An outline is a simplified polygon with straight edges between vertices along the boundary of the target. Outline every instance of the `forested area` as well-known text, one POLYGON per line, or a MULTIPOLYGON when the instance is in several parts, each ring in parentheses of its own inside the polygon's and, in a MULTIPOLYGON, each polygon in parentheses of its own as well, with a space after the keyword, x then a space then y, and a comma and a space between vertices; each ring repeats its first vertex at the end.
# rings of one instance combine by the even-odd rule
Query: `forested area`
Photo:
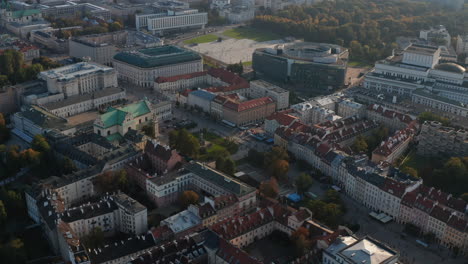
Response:
POLYGON ((252 23, 254 27, 273 31, 282 35, 302 38, 306 41, 334 43, 351 48, 351 59, 361 61, 374 62, 391 54, 392 49, 397 46, 394 42, 397 36, 411 36, 415 37, 419 35, 419 30, 442 24, 446 26, 453 37, 459 34, 466 33, 468 26, 468 9, 457 11, 442 8, 432 3, 400 1, 343 0, 327 1, 311 6, 290 6, 273 15, 268 12, 255 18, 252 23))

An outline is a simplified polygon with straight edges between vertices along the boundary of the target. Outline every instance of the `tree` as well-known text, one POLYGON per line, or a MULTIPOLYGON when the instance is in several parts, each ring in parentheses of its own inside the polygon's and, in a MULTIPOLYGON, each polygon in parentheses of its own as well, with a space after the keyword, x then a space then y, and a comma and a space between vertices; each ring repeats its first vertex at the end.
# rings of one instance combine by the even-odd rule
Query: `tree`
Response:
POLYGON ((195 158, 198 154, 200 147, 200 145, 198 139, 187 131, 186 129, 183 129, 179 130, 174 130, 169 133, 169 139, 170 145, 171 147, 176 149, 181 153, 187 156, 195 158))
POLYGON ((274 178, 270 178, 270 180, 262 182, 260 185, 259 190, 260 193, 267 197, 275 199, 278 196, 279 192, 279 188, 277 180, 274 178))
POLYGON ((223 172, 224 172, 229 175, 233 175, 234 174, 236 170, 236 166, 234 161, 232 159, 228 158, 227 158, 224 163, 224 167, 223 172))
POLYGON ((307 250, 309 250, 312 244, 310 240, 309 239, 309 230, 304 227, 300 227, 291 235, 291 239, 294 245, 295 253, 296 256, 299 257, 305 254, 307 250))
POLYGON ((0 75, 0 88, 11 84, 7 76, 8 75, 0 75))
POLYGON ((464 193, 459 197, 466 202, 468 202, 468 193, 464 193))
POLYGON ((408 166, 404 166, 401 170, 401 172, 402 172, 415 178, 418 178, 418 172, 417 170, 413 168, 408 166))
POLYGON ((152 138, 155 138, 155 129, 154 125, 146 125, 142 127, 142 130, 144 134, 152 138))
POLYGON ((62 160, 62 174, 68 174, 72 173, 72 172, 77 170, 77 168, 73 161, 70 158, 66 157, 62 160))
POLYGON ((324 217, 323 221, 328 225, 333 228, 335 228, 338 226, 341 216, 343 213, 339 205, 332 203, 328 203, 323 207, 324 212, 323 212, 325 216, 324 217))
POLYGON ((224 157, 220 156, 219 155, 216 159, 215 164, 216 169, 218 170, 222 170, 224 168, 224 164, 225 160, 224 157))
POLYGON ((258 167, 262 167, 264 163, 265 155, 263 152, 260 152, 254 149, 250 149, 248 152, 248 162, 253 165, 258 167))
POLYGON ((104 193, 108 192, 110 193, 114 192, 118 190, 118 185, 115 180, 116 177, 112 171, 107 171, 97 176, 94 183, 99 190, 104 193))
POLYGON ((199 195, 195 192, 190 190, 186 191, 185 191, 180 195, 179 200, 180 203, 183 208, 187 208, 189 205, 197 203, 199 199, 199 195))
POLYGON ((111 32, 118 31, 123 29, 123 27, 121 23, 117 21, 114 22, 108 25, 108 31, 111 32))
POLYGON ((31 144, 32 149, 38 151, 42 153, 48 153, 51 149, 51 148, 45 137, 39 134, 35 136, 31 144))
POLYGON ((442 117, 431 112, 422 112, 418 117, 418 118, 421 123, 424 123, 426 121, 437 121, 441 123, 445 126, 449 126, 450 125, 450 121, 448 118, 442 117))
POLYGON ((360 135, 361 136, 358 136, 351 146, 351 149, 356 152, 359 153, 366 153, 368 150, 368 145, 364 137, 360 135))
POLYGON ((298 193, 302 194, 306 192, 312 186, 313 182, 312 177, 309 175, 305 173, 302 173, 297 177, 296 182, 296 186, 298 193))
POLYGON ((276 160, 272 165, 270 168, 270 170, 272 173, 273 177, 280 181, 283 181, 287 179, 287 174, 289 170, 289 165, 288 161, 284 160, 276 160))
POLYGON ((96 227, 92 229, 92 230, 88 235, 84 237, 83 242, 84 240, 84 245, 89 249, 94 249, 99 247, 103 245, 104 243, 104 233, 100 227, 96 227))
POLYGON ((238 62, 240 63, 231 64, 227 65, 226 69, 229 71, 236 73, 240 75, 244 72, 242 71, 244 71, 242 62, 238 62))
POLYGON ((264 159, 264 167, 267 168, 268 168, 274 163, 278 160, 282 160, 289 161, 289 156, 286 150, 286 149, 283 148, 278 146, 274 146, 270 151, 265 154, 264 159))
POLYGON ((6 208, 2 200, 0 200, 0 224, 4 224, 6 222, 7 218, 7 213, 6 208))
POLYGON ((10 135, 10 130, 7 128, 6 123, 6 122, 2 113, 0 113, 0 143, 4 143, 5 142, 9 139, 10 135))

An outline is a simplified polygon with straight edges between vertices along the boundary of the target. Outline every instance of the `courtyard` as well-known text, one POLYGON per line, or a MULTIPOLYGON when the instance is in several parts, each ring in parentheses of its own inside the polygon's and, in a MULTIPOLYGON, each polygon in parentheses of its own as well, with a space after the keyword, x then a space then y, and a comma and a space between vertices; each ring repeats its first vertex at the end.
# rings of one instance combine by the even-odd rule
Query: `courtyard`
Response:
POLYGON ((271 235, 256 241, 243 249, 247 252, 252 256, 264 263, 270 263, 283 264, 290 263, 294 256, 291 256, 291 252, 294 252, 294 248, 287 235, 283 233, 278 231, 274 231, 271 235))

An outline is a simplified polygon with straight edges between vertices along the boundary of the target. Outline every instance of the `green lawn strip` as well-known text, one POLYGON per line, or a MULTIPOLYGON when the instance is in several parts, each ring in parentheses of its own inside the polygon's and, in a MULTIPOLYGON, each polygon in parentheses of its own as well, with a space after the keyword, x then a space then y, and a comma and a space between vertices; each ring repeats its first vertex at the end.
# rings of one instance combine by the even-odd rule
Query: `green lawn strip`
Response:
POLYGON ((262 42, 272 40, 281 39, 281 36, 271 32, 262 31, 260 30, 248 27, 244 27, 240 28, 235 28, 224 31, 223 34, 225 36, 237 39, 250 39, 255 41, 262 42))

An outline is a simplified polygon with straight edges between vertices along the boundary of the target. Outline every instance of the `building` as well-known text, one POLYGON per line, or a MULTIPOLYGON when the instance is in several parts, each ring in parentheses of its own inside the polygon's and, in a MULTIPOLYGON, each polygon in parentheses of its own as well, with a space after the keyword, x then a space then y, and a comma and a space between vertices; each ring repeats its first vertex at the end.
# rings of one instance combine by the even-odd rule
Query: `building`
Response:
POLYGON ((294 116, 289 113, 293 112, 290 110, 284 110, 286 111, 276 112, 274 113, 265 119, 264 128, 266 133, 271 136, 275 133, 276 129, 281 126, 289 127, 296 122, 300 122, 298 117, 294 116))
POLYGON ((143 155, 134 161, 126 165, 126 170, 132 181, 133 181, 144 190, 146 190, 146 180, 151 178, 160 176, 173 171, 181 166, 183 162, 183 158, 178 153, 175 149, 172 149, 168 146, 166 146, 154 141, 148 141, 145 146, 143 155))
POLYGON ((267 117, 274 113, 276 108, 276 103, 269 97, 265 97, 244 101, 237 100, 227 96, 216 96, 212 103, 212 114, 216 117, 227 121, 238 126, 243 126, 249 124, 253 124, 265 121, 266 116, 267 117), (216 109, 222 109, 221 116, 217 113, 216 109))
POLYGON ((234 217, 218 222, 211 226, 211 230, 212 230, 235 246, 241 248, 245 247, 251 244, 255 241, 263 238, 269 235, 274 231, 277 230, 287 234, 289 236, 296 230, 303 225, 303 223, 311 218, 312 214, 311 212, 304 208, 298 210, 286 208, 282 205, 277 203, 247 215, 234 217))
POLYGON ((199 230, 203 227, 201 219, 198 215, 196 215, 189 210, 185 210, 161 221, 160 225, 169 227, 174 234, 176 238, 181 238, 194 233, 199 230))
POLYGON ((424 156, 441 156, 446 155, 462 157, 468 155, 468 132, 464 130, 459 130, 449 127, 444 127, 441 123, 434 121, 427 121, 421 126, 421 131, 418 137, 419 144, 417 150, 418 154, 424 156))
POLYGON ((60 39, 55 36, 55 30, 52 28, 42 28, 44 29, 32 30, 30 35, 29 39, 33 42, 38 44, 45 48, 49 49, 57 53, 66 53, 68 50, 69 46, 66 39, 60 39))
POLYGON ((365 237, 360 239, 350 236, 345 236, 343 237, 338 237, 328 248, 323 251, 322 260, 324 264, 360 264, 364 263, 381 264, 393 264, 398 263, 399 253, 383 243, 369 237, 365 237))
POLYGON ((203 29, 208 22, 208 14, 205 12, 200 12, 196 9, 187 9, 183 10, 169 10, 164 13, 149 14, 137 15, 135 16, 136 24, 136 29, 139 31, 143 29, 155 34, 162 36, 169 31, 181 30, 193 28, 199 28, 203 29))
POLYGON ((325 93, 329 93, 334 90, 344 87, 348 82, 346 78, 348 56, 349 56, 348 50, 340 46, 331 44, 303 42, 295 42, 293 43, 279 44, 272 48, 264 48, 255 50, 253 54, 253 69, 257 75, 279 82, 289 82, 301 87, 305 90, 313 90, 325 93))
POLYGON ((419 38, 435 43, 439 45, 450 46, 451 44, 451 37, 447 30, 443 25, 439 25, 438 27, 432 28, 432 27, 428 30, 421 30, 419 36, 419 38))
MULTIPOLYGON (((251 20, 255 17, 255 10, 254 6, 238 5, 230 6, 230 5, 218 10, 220 16, 226 18, 230 23, 235 24, 243 23, 247 22, 251 20)), ((217 3, 221 2, 223 1, 217 1, 219 2, 217 3)))
POLYGON ((337 103, 337 115, 345 118, 348 117, 354 116, 363 117, 365 116, 365 110, 366 110, 365 106, 361 104, 348 99, 343 99, 337 103))
POLYGON ((2 1, 0 8, 0 25, 4 27, 8 24, 12 23, 25 24, 29 24, 38 21, 43 21, 41 11, 38 9, 27 9, 13 10, 9 2, 2 1))
POLYGON ((412 140, 415 133, 414 129, 410 128, 408 128, 401 130, 397 131, 395 134, 384 141, 372 152, 372 156, 371 160, 376 163, 383 161, 387 162, 391 164, 395 162, 401 155, 403 155, 408 148, 409 144, 412 140))
POLYGON ((464 35, 462 36, 458 35, 456 41, 456 50, 457 54, 464 54, 468 53, 468 35, 464 35))
POLYGON ((65 118, 82 113, 92 110, 96 110, 108 105, 112 105, 126 98, 126 93, 124 89, 114 87, 112 88, 108 88, 103 90, 99 90, 86 94, 69 96, 68 98, 59 101, 46 103, 41 105, 44 109, 53 114, 59 117, 65 118))
POLYGON ((256 80, 250 82, 250 97, 253 98, 269 97, 273 99, 276 103, 276 110, 283 110, 289 108, 289 91, 283 89, 278 86, 263 80, 256 80))
POLYGON ((95 34, 71 38, 69 41, 69 55, 78 58, 88 58, 92 61, 103 65, 112 66, 112 60, 114 56, 119 50, 129 46, 147 48, 162 45, 162 40, 151 35, 136 31, 123 30, 116 32, 99 34, 95 34))
POLYGON ((202 71, 203 70, 202 59, 199 55, 191 51, 174 46, 163 46, 133 51, 129 51, 117 53, 113 59, 113 64, 118 74, 119 79, 132 84, 145 87, 152 87, 155 80, 159 77, 168 77, 202 71))
POLYGON ((146 180, 146 191, 148 196, 159 206, 165 206, 174 202, 179 198, 180 193, 186 190, 190 190, 203 191, 215 197, 221 195, 235 195, 239 202, 237 211, 242 212, 250 210, 256 206, 256 199, 255 188, 252 187, 220 172, 210 168, 201 163, 193 162, 184 166, 180 169, 172 172, 155 177, 151 177, 146 180))
POLYGON ((440 96, 436 93, 434 93, 428 90, 421 89, 417 89, 412 92, 411 98, 413 103, 417 104, 444 112, 446 112, 449 117, 454 115, 462 117, 468 117, 468 109, 467 105, 458 101, 454 100, 444 97, 440 96))
POLYGON ((99 18, 107 21, 111 19, 111 14, 109 10, 105 8, 89 3, 84 3, 69 1, 55 1, 51 2, 42 3, 38 6, 41 12, 44 17, 60 18, 67 17, 78 17, 82 18, 87 15, 93 18, 99 18))
POLYGON ((112 68, 94 63, 81 62, 79 63, 73 64, 42 72, 38 74, 38 79, 43 80, 47 85, 48 90, 50 94, 62 94, 63 98, 67 98, 74 95, 81 95, 90 93, 112 87, 117 87, 117 76, 116 71, 112 68))
POLYGON ((464 104, 468 104, 467 87, 467 80, 468 76, 464 67, 454 63, 441 63, 441 49, 437 47, 417 45, 413 44, 400 53, 396 54, 376 63, 375 69, 367 74, 364 81, 364 87, 379 93, 387 93, 392 95, 405 96, 412 96, 415 91, 416 93, 413 100, 425 106, 434 107, 439 110, 457 113, 459 110, 453 107, 449 107, 444 103, 440 105, 439 101, 436 97, 441 97, 464 104))
POLYGON ((393 132, 398 130, 402 130, 412 123, 415 123, 416 117, 396 111, 390 109, 377 104, 372 104, 367 107, 366 114, 367 119, 376 121, 380 123, 391 131, 393 132))
POLYGON ((120 140, 125 134, 131 130, 139 130, 145 125, 153 125, 156 123, 153 105, 147 100, 142 100, 122 107, 116 108, 110 107, 107 112, 99 116, 94 123, 94 133, 105 137, 110 141, 120 140))
POLYGON ((29 62, 30 62, 34 59, 40 57, 40 52, 39 48, 34 45, 22 41, 15 37, 11 37, 11 36, 7 34, 2 34, 4 35, 0 35, 0 54, 4 54, 2 53, 10 49, 18 51, 22 53, 24 61, 29 62))
POLYGON ((194 91, 189 93, 187 99, 187 105, 195 108, 201 110, 206 113, 210 113, 211 109, 211 103, 216 96, 216 94, 209 92, 205 90, 196 90, 194 91))
POLYGON ((235 93, 239 94, 247 98, 250 95, 249 84, 245 79, 236 74, 226 70, 218 68, 212 68, 207 71, 197 72, 169 77, 157 77, 154 83, 154 90, 172 98, 178 93, 185 91, 189 89, 202 88, 208 91, 216 94, 227 95, 235 93))
MULTIPOLYGON (((133 199, 124 194, 119 193, 113 196, 104 196, 97 202, 82 204, 78 207, 64 208, 60 200, 56 201, 52 201, 52 196, 48 197, 44 197, 38 200, 38 205, 41 222, 44 226, 44 231, 53 251, 68 261, 80 259, 89 259, 88 255, 84 251, 80 250, 82 246, 81 239, 92 232, 96 228, 100 228, 107 237, 118 232, 136 235, 141 235, 147 233, 147 212, 146 208, 133 199), (84 254, 77 258, 77 253, 84 254)), ((54 195, 55 199, 60 198, 54 195)))

